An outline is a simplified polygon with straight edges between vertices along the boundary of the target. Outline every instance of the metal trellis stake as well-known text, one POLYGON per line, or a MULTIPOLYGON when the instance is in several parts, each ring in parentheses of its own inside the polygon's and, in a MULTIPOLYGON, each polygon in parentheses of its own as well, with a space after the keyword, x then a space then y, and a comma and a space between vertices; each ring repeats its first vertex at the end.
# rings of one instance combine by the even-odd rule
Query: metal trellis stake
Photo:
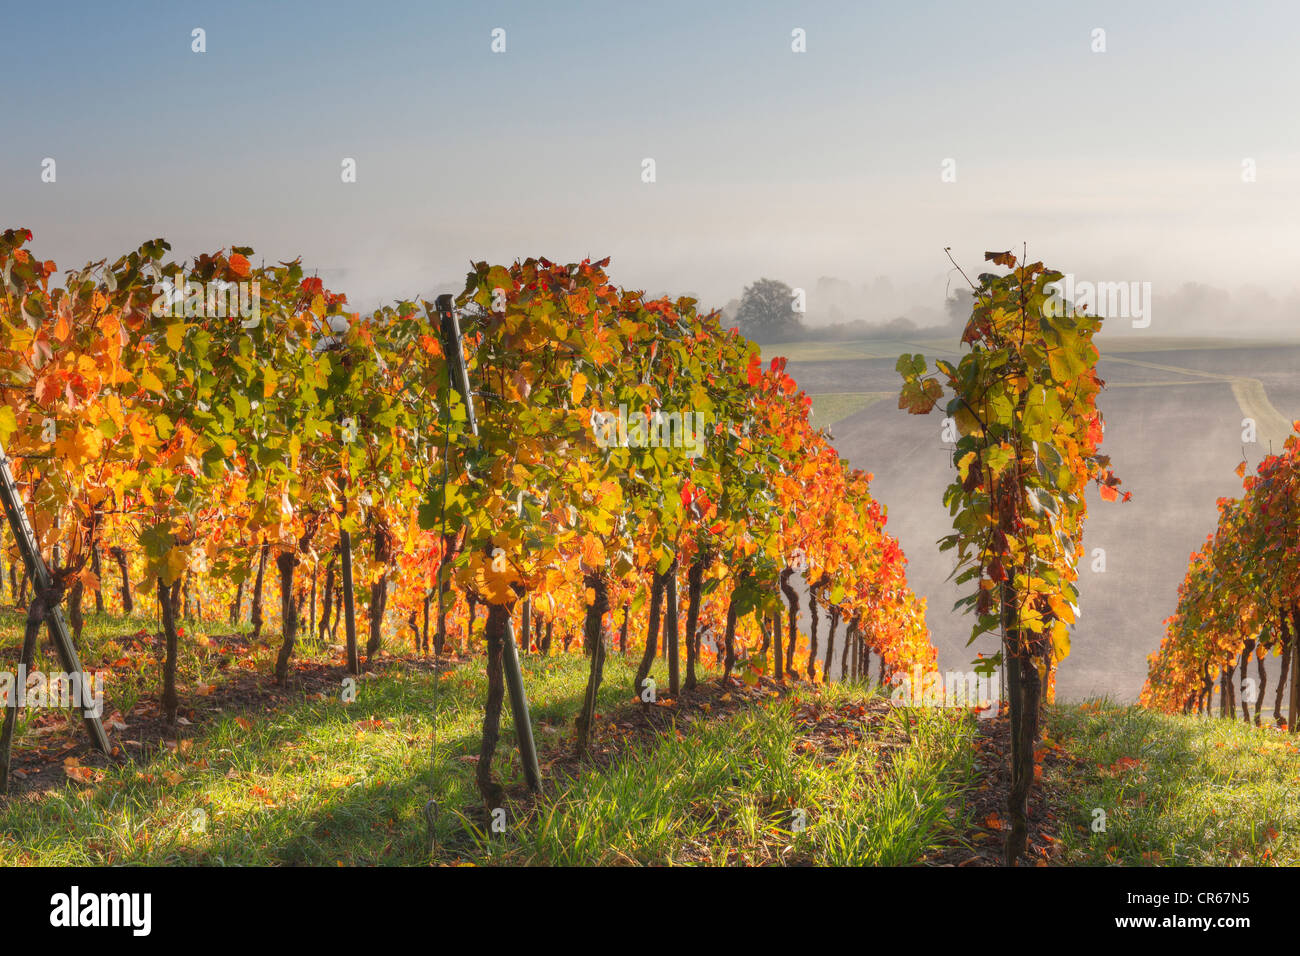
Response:
MULTIPOLYGON (((9 465, 9 458, 0 445, 0 500, 30 577, 39 591, 47 591, 53 587, 53 576, 39 552, 35 535, 29 522, 9 465)), ((56 605, 47 610, 46 625, 65 672, 70 675, 83 673, 75 644, 66 624, 61 607, 56 605)), ((111 754, 112 747, 99 717, 86 715, 83 707, 83 719, 94 746, 103 754, 111 754)))
MULTIPOLYGON (((510 698, 519 752, 528 786, 535 791, 541 790, 541 774, 533 736, 526 693, 511 621, 507 617, 503 659, 504 674, 510 698)), ((459 392, 465 405, 467 426, 475 439, 479 435, 473 400, 463 353, 462 337, 451 294, 437 296, 435 307, 440 319, 440 330, 443 350, 448 362, 449 386, 459 392)))

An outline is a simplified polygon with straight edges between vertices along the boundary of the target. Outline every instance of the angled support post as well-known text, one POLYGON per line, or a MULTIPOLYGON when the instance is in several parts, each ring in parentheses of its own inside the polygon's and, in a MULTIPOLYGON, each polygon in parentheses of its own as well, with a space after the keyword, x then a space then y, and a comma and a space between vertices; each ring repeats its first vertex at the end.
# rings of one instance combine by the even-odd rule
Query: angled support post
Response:
MULTIPOLYGON (((4 449, 0 446, 0 501, 26 567, 29 577, 39 592, 47 592, 54 586, 53 576, 39 552, 35 535, 29 522, 4 449)), ((78 652, 59 605, 47 609, 45 621, 50 636, 55 646, 63 669, 69 675, 83 673, 78 652)), ((110 754, 112 747, 99 716, 87 716, 83 706, 83 719, 92 743, 101 753, 110 754)))
MULTIPOLYGON (((532 730, 527 698, 512 625, 507 618, 507 631, 504 643, 503 668, 511 703, 511 708, 521 760, 528 785, 535 792, 541 790, 541 774, 532 730)), ((451 294, 438 295, 435 305, 439 318, 443 350, 448 362, 450 386, 459 392, 466 407, 467 426, 476 439, 479 435, 473 399, 464 358, 461 333, 451 294)), ((439 592, 439 605, 441 609, 442 596, 439 592)))

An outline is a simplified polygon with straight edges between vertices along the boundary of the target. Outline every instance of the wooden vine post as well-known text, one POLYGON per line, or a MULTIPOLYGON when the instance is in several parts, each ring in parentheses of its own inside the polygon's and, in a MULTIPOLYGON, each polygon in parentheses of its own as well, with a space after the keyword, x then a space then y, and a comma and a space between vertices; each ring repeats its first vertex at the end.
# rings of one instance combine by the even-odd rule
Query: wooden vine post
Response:
MULTIPOLYGON (((3 447, 0 447, 0 501, 26 567, 28 577, 34 583, 33 611, 43 611, 43 618, 64 670, 69 675, 83 673, 77 650, 58 602, 54 599, 45 604, 46 598, 54 589, 54 578, 39 552, 35 535, 29 523, 3 447)), ((17 710, 17 693, 6 710, 4 721, 3 747, 0 751, 0 793, 7 793, 13 725, 17 710)), ((83 706, 83 721, 93 744, 101 753, 110 754, 112 747, 99 717, 86 714, 83 706)), ((34 648, 35 629, 39 624, 39 616, 36 621, 28 620, 28 634, 23 651, 24 663, 29 664, 34 648)))
POLYGON ((356 625, 354 599, 354 580, 353 576, 351 534, 346 529, 340 529, 341 579, 343 607, 344 611, 348 672, 352 674, 360 674, 360 666, 356 632, 356 625))
MULTIPOLYGON (((505 615, 505 638, 503 644, 503 668, 510 700, 518 747, 527 784, 535 792, 541 790, 541 773, 531 726, 528 703, 511 618, 505 615)), ((460 394, 466 410, 466 426, 471 435, 477 438, 479 433, 467 369, 464 361, 461 330, 453 306, 452 295, 439 295, 436 301, 436 310, 439 316, 442 347, 448 363, 449 388, 455 388, 460 394)), ((443 577, 440 573, 438 584, 438 602, 440 615, 443 607, 443 577)))

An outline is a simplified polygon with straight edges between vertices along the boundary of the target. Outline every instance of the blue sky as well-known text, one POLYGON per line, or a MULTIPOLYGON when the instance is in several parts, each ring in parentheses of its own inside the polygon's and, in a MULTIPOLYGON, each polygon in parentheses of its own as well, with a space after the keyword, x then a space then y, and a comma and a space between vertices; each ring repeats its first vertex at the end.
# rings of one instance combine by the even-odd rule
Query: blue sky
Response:
POLYGON ((184 255, 232 244, 250 244, 269 260, 301 256, 359 303, 425 291, 461 279, 470 260, 612 255, 615 281, 655 292, 693 292, 719 306, 760 275, 811 288, 823 274, 863 283, 884 275, 919 298, 942 294, 947 247, 973 268, 983 250, 1020 245, 1057 268, 1107 279, 1292 289, 1300 201, 1300 131, 1290 117, 1300 71, 1292 47, 1300 27, 1300 4, 1154 2, 1006 5, 963 3, 247 3, 36 3, 9 17, 0 41, 6 121, 0 160, 0 220, 34 229, 38 253, 68 267, 120 253, 162 234, 184 255), (340 183, 342 158, 357 160, 357 183, 340 183), (57 160, 57 183, 39 182, 44 157, 57 160), (791 29, 807 32, 807 53, 791 53, 791 29), (207 53, 190 52, 194 27, 206 29, 207 53), (641 160, 656 159, 657 182, 641 183, 641 160), (1257 162, 1258 182, 1241 182, 1242 159, 1257 162), (1090 51, 1092 29, 1106 30, 1106 53, 1090 51), (506 29, 506 53, 489 50, 495 27, 506 29), (940 182, 945 158, 956 160, 957 182, 940 182))

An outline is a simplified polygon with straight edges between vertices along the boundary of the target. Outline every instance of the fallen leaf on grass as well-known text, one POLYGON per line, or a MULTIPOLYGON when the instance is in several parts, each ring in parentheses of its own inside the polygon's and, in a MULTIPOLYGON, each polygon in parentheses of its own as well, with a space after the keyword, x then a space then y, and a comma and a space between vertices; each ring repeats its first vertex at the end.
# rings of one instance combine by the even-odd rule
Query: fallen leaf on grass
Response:
POLYGON ((1116 776, 1128 770, 1141 766, 1142 762, 1136 758, 1126 756, 1120 758, 1114 763, 1108 767, 1102 764, 1098 764, 1098 769, 1111 776, 1116 776))
POLYGON ((64 771, 69 779, 82 783, 90 783, 102 776, 102 772, 80 765, 78 759, 74 757, 67 757, 64 762, 64 771))

